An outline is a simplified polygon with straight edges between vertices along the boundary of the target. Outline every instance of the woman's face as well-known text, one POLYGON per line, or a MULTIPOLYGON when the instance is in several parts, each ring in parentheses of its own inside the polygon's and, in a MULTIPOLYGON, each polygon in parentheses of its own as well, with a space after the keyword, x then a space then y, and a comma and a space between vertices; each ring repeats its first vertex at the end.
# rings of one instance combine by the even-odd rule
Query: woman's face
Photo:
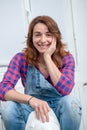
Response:
POLYGON ((34 26, 33 35, 33 43, 34 47, 38 50, 39 53, 43 53, 48 49, 52 42, 53 36, 49 31, 46 25, 42 23, 38 23, 34 26))

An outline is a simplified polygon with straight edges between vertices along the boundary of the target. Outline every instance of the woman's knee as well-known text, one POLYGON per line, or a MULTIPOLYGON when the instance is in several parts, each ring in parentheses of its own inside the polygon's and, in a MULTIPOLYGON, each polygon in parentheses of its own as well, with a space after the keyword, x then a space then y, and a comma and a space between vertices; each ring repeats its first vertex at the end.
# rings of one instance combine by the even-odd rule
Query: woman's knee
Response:
POLYGON ((62 107, 62 112, 68 111, 66 112, 72 114, 77 114, 81 115, 82 111, 81 103, 74 97, 70 96, 67 96, 63 97, 60 101, 60 105, 62 106, 61 109, 62 107))
POLYGON ((6 101, 6 102, 2 104, 1 108, 1 112, 2 118, 3 120, 12 122, 14 119, 15 121, 15 119, 18 115, 19 114, 18 110, 18 106, 16 102, 8 101, 6 101))

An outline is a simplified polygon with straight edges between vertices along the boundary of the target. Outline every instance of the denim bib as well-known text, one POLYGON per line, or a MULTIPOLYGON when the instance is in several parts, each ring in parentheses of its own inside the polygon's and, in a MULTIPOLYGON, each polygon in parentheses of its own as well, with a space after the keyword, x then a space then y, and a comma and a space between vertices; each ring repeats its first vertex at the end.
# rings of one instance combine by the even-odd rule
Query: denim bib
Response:
POLYGON ((42 99, 48 100, 57 98, 61 97, 61 94, 54 88, 55 87, 51 85, 45 78, 37 68, 34 67, 36 66, 30 66, 29 64, 27 71, 26 84, 25 93, 36 97, 42 99))

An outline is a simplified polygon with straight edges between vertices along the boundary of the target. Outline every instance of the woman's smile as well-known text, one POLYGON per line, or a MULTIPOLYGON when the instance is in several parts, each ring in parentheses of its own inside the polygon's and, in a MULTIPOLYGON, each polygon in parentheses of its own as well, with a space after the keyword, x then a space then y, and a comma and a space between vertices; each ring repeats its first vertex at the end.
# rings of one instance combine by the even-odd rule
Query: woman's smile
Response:
POLYGON ((44 53, 48 48, 51 44, 52 40, 52 35, 49 31, 46 25, 42 23, 39 23, 35 25, 33 32, 33 42, 34 46, 40 53, 44 53))

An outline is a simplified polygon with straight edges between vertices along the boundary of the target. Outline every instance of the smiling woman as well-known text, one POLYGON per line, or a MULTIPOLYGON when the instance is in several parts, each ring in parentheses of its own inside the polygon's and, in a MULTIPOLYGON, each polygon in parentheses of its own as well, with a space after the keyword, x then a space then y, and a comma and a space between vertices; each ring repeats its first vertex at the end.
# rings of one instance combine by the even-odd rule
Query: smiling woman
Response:
POLYGON ((53 38, 51 33, 49 31, 46 25, 42 23, 39 23, 35 25, 33 32, 33 43, 35 47, 36 48, 38 48, 36 49, 42 53, 44 53, 45 50, 46 52, 46 50, 50 45, 52 41, 52 37, 53 38))
POLYGON ((35 47, 36 47, 39 52, 44 53, 46 50, 46 48, 47 50, 50 45, 51 45, 53 38, 52 34, 50 33, 46 25, 42 23, 39 23, 35 25, 33 32, 33 43, 35 47))
MULTIPOLYGON (((71 92, 74 86, 74 80, 75 64, 74 59, 71 53, 65 49, 65 45, 62 41, 62 38, 61 33, 55 21, 49 16, 41 15, 43 16, 38 16, 33 19, 29 25, 27 37, 26 46, 23 51, 16 54, 15 55, 11 60, 9 64, 9 66, 5 74, 3 79, 0 83, 0 99, 3 100, 7 101, 1 109, 2 118, 4 122, 6 129, 7 130, 25 130, 26 125, 28 118, 33 110, 34 112, 35 110, 35 114, 37 121, 41 119, 41 125, 44 123, 50 122, 50 117, 49 113, 53 110, 60 125, 60 129, 65 130, 79 130, 81 119, 81 106, 78 100, 70 95, 69 95, 71 92), (15 89, 16 84, 19 78, 21 78, 22 82, 23 85, 25 89, 24 93, 17 92, 15 89), (76 108, 72 107, 72 103, 76 105, 76 108), (44 65, 45 67, 47 69, 44 69, 44 65)), ((51 129, 49 125, 47 129, 51 129)))

